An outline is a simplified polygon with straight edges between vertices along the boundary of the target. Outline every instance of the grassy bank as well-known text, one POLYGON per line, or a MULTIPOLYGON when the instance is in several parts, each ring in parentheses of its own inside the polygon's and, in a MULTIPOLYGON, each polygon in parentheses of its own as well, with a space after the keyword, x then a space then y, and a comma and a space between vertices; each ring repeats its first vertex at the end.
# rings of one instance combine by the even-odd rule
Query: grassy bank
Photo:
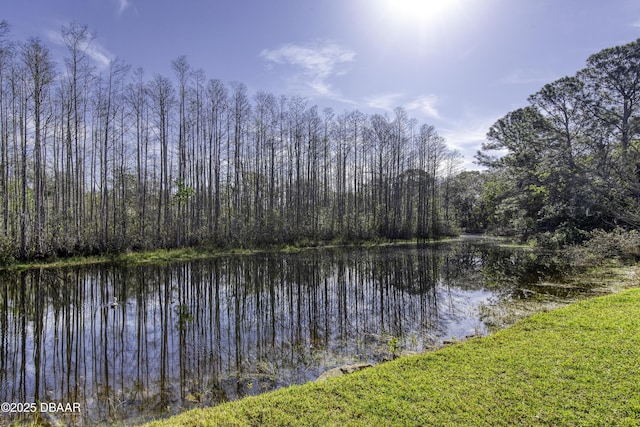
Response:
POLYGON ((207 409, 199 409, 150 424, 154 426, 195 425, 227 426, 246 425, 417 425, 614 425, 635 426, 640 424, 640 289, 631 289, 618 294, 591 299, 550 312, 537 314, 489 337, 477 338, 427 354, 403 358, 349 376, 284 389, 207 409))
MULTIPOLYGON (((251 248, 215 248, 193 247, 174 249, 163 249, 135 252, 127 252, 90 256, 77 256, 65 258, 56 258, 34 261, 11 261, 0 265, 0 270, 21 270, 45 268, 54 268, 112 263, 135 264, 161 264, 171 262, 191 261, 201 259, 207 259, 219 256, 246 254, 265 252, 274 252, 291 253, 309 249, 356 246, 363 247, 371 247, 393 245, 416 245, 416 240, 386 240, 380 239, 375 241, 337 242, 328 242, 293 245, 279 245, 251 248)), ((430 242, 454 241, 454 238, 444 238, 430 242)))
POLYGON ((225 253, 232 253, 241 251, 233 251, 211 250, 192 248, 185 248, 181 249, 162 249, 150 251, 136 252, 127 252, 121 253, 90 256, 79 256, 66 258, 50 259, 38 261, 19 262, 17 261, 0 266, 0 269, 9 270, 22 270, 42 268, 54 268, 89 265, 115 263, 144 264, 159 264, 168 262, 185 261, 213 257, 225 253))

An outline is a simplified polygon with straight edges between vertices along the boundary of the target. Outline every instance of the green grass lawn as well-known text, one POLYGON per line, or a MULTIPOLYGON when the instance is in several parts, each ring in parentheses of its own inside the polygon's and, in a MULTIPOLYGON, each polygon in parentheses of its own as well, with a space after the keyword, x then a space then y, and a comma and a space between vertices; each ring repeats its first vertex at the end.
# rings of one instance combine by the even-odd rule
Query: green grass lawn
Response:
POLYGON ((222 426, 306 425, 371 426, 446 426, 503 425, 640 426, 640 289, 632 289, 616 294, 587 300, 550 312, 537 314, 491 336, 474 339, 427 354, 402 358, 348 376, 283 389, 206 409, 192 410, 169 419, 153 422, 152 426, 199 425, 222 426))

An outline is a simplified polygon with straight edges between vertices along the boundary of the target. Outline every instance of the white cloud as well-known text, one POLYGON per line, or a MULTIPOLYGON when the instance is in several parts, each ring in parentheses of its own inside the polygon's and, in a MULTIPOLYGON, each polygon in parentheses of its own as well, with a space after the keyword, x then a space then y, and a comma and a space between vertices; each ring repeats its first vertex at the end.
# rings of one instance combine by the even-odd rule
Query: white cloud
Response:
POLYGON ((126 9, 130 7, 131 4, 129 0, 117 0, 118 6, 118 15, 121 15, 126 9))
POLYGON ((441 119, 440 113, 436 106, 438 102, 438 97, 433 94, 425 94, 427 95, 422 95, 407 104, 406 107, 408 111, 416 110, 426 117, 436 119, 441 119))
MULTIPOLYGON (((418 118, 421 123, 425 120, 434 122, 437 131, 445 140, 447 145, 450 149, 459 151, 463 156, 463 167, 467 170, 477 170, 484 168, 474 163, 476 153, 487 140, 486 135, 492 125, 500 118, 501 114, 479 114, 468 111, 461 113, 463 117, 459 119, 453 119, 439 109, 441 98, 434 94, 424 94, 411 99, 407 98, 405 94, 398 92, 389 92, 369 96, 364 99, 364 103, 367 107, 379 109, 389 112, 399 106, 405 108, 410 115, 418 118)), ((492 153, 499 155, 504 153, 492 153)))
MULTIPOLYGON (((106 68, 115 57, 115 56, 96 40, 94 39, 80 47, 96 64, 99 68, 106 68)), ((47 37, 51 42, 61 46, 65 46, 64 39, 59 31, 48 31, 46 33, 47 37)))
POLYGON ((100 44, 94 40, 86 47, 85 51, 99 66, 103 67, 107 67, 111 62, 115 56, 100 44))
POLYGON ((631 26, 636 28, 640 28, 640 19, 639 19, 635 21, 631 24, 631 26))
MULTIPOLYGON (((487 141, 486 135, 492 125, 499 119, 500 115, 490 116, 492 115, 482 116, 467 114, 464 119, 450 122, 445 126, 438 128, 439 134, 444 137, 448 146, 452 149, 460 151, 464 157, 464 166, 466 170, 481 169, 479 165, 474 164, 474 156, 481 147, 482 143, 487 141)), ((502 153, 491 153, 500 155, 502 153)))
POLYGON ((388 111, 392 110, 401 104, 400 100, 405 96, 401 93, 385 93, 383 94, 376 94, 365 98, 364 101, 367 106, 371 108, 381 109, 388 111))
POLYGON ((317 41, 308 45, 286 44, 276 49, 265 49, 260 52, 260 56, 272 64, 293 66, 295 70, 290 77, 291 83, 297 86, 302 86, 315 95, 327 97, 340 97, 339 92, 335 90, 329 80, 333 77, 345 74, 347 70, 343 65, 354 61, 356 54, 351 50, 330 41, 317 41))
POLYGON ((436 106, 438 102, 438 97, 433 94, 427 94, 421 95, 408 102, 404 100, 405 95, 401 93, 389 92, 390 93, 375 94, 365 98, 364 102, 367 107, 391 111, 395 108, 400 106, 404 107, 407 111, 413 112, 417 112, 424 117, 434 119, 440 119, 442 118, 438 109, 436 106))

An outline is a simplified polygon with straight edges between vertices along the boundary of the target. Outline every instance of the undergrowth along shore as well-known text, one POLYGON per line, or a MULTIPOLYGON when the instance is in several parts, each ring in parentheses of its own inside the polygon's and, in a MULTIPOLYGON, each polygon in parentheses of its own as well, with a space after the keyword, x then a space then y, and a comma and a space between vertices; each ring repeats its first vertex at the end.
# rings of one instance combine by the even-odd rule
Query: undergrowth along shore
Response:
POLYGON ((640 420, 640 289, 635 288, 611 295, 589 299, 549 312, 536 314, 490 336, 472 339, 434 352, 401 358, 348 376, 283 389, 206 409, 195 409, 165 420, 149 423, 150 427, 185 425, 224 426, 254 426, 387 425, 418 426, 441 425, 488 425, 497 426, 526 425, 639 426, 640 420))
MULTIPOLYGON (((161 264, 175 262, 186 262, 201 259, 208 259, 220 256, 243 255, 266 252, 274 252, 291 253, 306 250, 337 247, 374 247, 392 245, 415 245, 417 240, 385 240, 381 239, 376 241, 348 242, 328 242, 306 245, 278 245, 250 248, 222 248, 190 247, 175 249, 160 249, 136 252, 109 253, 102 255, 75 256, 66 258, 55 258, 38 261, 13 261, 0 264, 0 270, 22 270, 46 268, 55 268, 115 263, 124 264, 161 264)), ((448 238, 420 241, 421 244, 428 243, 454 241, 459 238, 448 238)), ((494 237, 477 236, 478 239, 502 239, 494 237)))

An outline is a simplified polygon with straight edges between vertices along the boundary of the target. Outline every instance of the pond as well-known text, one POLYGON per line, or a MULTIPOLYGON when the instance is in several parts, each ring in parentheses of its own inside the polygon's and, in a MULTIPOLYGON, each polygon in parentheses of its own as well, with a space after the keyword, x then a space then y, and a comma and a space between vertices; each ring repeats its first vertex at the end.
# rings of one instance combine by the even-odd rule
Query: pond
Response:
MULTIPOLYGON (((71 411, 51 411, 46 418, 79 425, 139 422, 194 407, 205 406, 316 379, 324 371, 347 363, 364 362, 379 363, 405 351, 421 352, 452 337, 487 334, 479 307, 501 300, 526 297, 542 276, 560 274, 561 266, 518 249, 507 249, 485 239, 462 239, 454 242, 425 245, 405 245, 368 248, 330 248, 305 250, 298 253, 266 253, 226 256, 191 262, 149 266, 106 265, 0 273, 0 402, 61 404, 71 411)), ((0 421, 27 420, 32 414, 4 412, 0 421)), ((12 410, 26 411, 14 404, 12 410)))

